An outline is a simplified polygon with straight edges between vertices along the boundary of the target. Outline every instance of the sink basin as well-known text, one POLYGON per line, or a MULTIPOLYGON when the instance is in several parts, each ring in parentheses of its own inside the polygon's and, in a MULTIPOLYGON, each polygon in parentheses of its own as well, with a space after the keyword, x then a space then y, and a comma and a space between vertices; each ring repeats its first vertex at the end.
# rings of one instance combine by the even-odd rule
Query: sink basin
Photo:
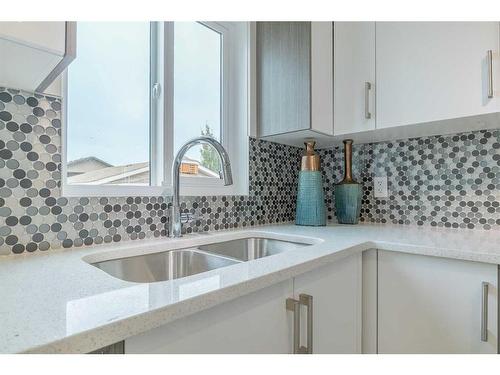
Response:
POLYGON ((112 276, 127 281, 145 283, 175 279, 184 277, 239 263, 240 262, 211 254, 208 254, 194 250, 174 250, 163 252, 110 260, 93 263, 91 264, 112 276))
POLYGON ((311 244, 271 239, 254 237, 252 238, 240 239, 204 245, 197 247, 201 250, 220 255, 237 259, 241 261, 248 261, 281 253, 287 251, 310 245, 311 244))

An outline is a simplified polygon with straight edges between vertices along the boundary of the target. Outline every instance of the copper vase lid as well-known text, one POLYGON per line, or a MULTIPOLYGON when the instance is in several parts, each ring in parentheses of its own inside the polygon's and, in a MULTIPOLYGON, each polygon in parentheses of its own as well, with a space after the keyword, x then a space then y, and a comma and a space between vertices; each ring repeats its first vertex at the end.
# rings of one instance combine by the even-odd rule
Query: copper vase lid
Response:
POLYGON ((311 140, 304 143, 306 147, 305 152, 301 160, 301 171, 320 171, 320 160, 319 155, 315 152, 314 148, 315 144, 315 141, 311 140))

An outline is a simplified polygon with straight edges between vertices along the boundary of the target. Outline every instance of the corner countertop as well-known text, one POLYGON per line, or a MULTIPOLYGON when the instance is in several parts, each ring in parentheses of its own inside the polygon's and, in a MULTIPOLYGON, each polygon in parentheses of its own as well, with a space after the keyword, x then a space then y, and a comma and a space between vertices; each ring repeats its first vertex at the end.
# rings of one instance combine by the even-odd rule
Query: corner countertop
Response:
POLYGON ((346 256, 372 248, 496 264, 500 264, 500 231, 462 230, 390 225, 331 225, 324 227, 301 227, 289 224, 257 227, 236 230, 189 235, 179 239, 167 238, 129 242, 114 245, 52 251, 46 253, 8 256, 0 257, 0 353, 85 353, 141 333, 175 320, 285 280, 346 256), (191 248, 202 244, 262 235, 270 238, 311 241, 315 244, 279 254, 175 280, 143 284, 119 280, 92 266, 88 262, 168 250, 176 248, 191 248))

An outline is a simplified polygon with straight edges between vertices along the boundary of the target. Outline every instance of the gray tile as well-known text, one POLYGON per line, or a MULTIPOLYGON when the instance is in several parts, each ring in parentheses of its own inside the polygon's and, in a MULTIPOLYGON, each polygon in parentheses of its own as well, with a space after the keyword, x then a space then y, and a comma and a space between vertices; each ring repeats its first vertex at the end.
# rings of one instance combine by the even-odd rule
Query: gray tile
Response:
MULTIPOLYGON (((44 96, 36 97, 0 89, 0 253, 15 253, 41 251, 62 247, 67 248, 164 236, 170 199, 162 197, 82 197, 69 199, 60 195, 61 140, 60 135, 60 100, 50 98, 50 109, 44 96)), ((500 158, 500 137, 498 129, 438 137, 430 137, 354 146, 354 175, 363 185, 363 203, 361 221, 366 222, 426 225, 441 227, 496 229, 500 227, 500 211, 498 199, 500 158), (388 175, 389 197, 385 199, 374 198, 372 190, 373 176, 388 175)), ((250 177, 249 196, 222 196, 182 197, 182 209, 199 218, 183 227, 185 233, 219 230, 290 221, 294 219, 298 171, 302 149, 254 139, 249 139, 250 177)), ((325 199, 329 217, 334 218, 334 184, 342 179, 343 157, 340 147, 320 151, 324 181, 325 199)))

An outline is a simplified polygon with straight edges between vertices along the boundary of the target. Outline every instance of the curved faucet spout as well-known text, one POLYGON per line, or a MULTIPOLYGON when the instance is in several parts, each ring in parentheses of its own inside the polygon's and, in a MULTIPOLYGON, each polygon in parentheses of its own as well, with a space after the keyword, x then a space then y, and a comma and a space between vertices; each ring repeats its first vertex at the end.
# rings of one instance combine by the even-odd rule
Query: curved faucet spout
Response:
POLYGON ((221 171, 219 171, 220 178, 224 180, 225 186, 232 185, 233 181, 230 160, 228 155, 222 144, 213 138, 206 136, 200 136, 185 143, 179 150, 174 160, 172 167, 172 181, 173 185, 172 198, 172 205, 170 211, 168 237, 181 237, 182 224, 180 214, 180 169, 182 161, 187 151, 194 146, 202 144, 207 144, 213 147, 218 153, 221 163, 221 171))

